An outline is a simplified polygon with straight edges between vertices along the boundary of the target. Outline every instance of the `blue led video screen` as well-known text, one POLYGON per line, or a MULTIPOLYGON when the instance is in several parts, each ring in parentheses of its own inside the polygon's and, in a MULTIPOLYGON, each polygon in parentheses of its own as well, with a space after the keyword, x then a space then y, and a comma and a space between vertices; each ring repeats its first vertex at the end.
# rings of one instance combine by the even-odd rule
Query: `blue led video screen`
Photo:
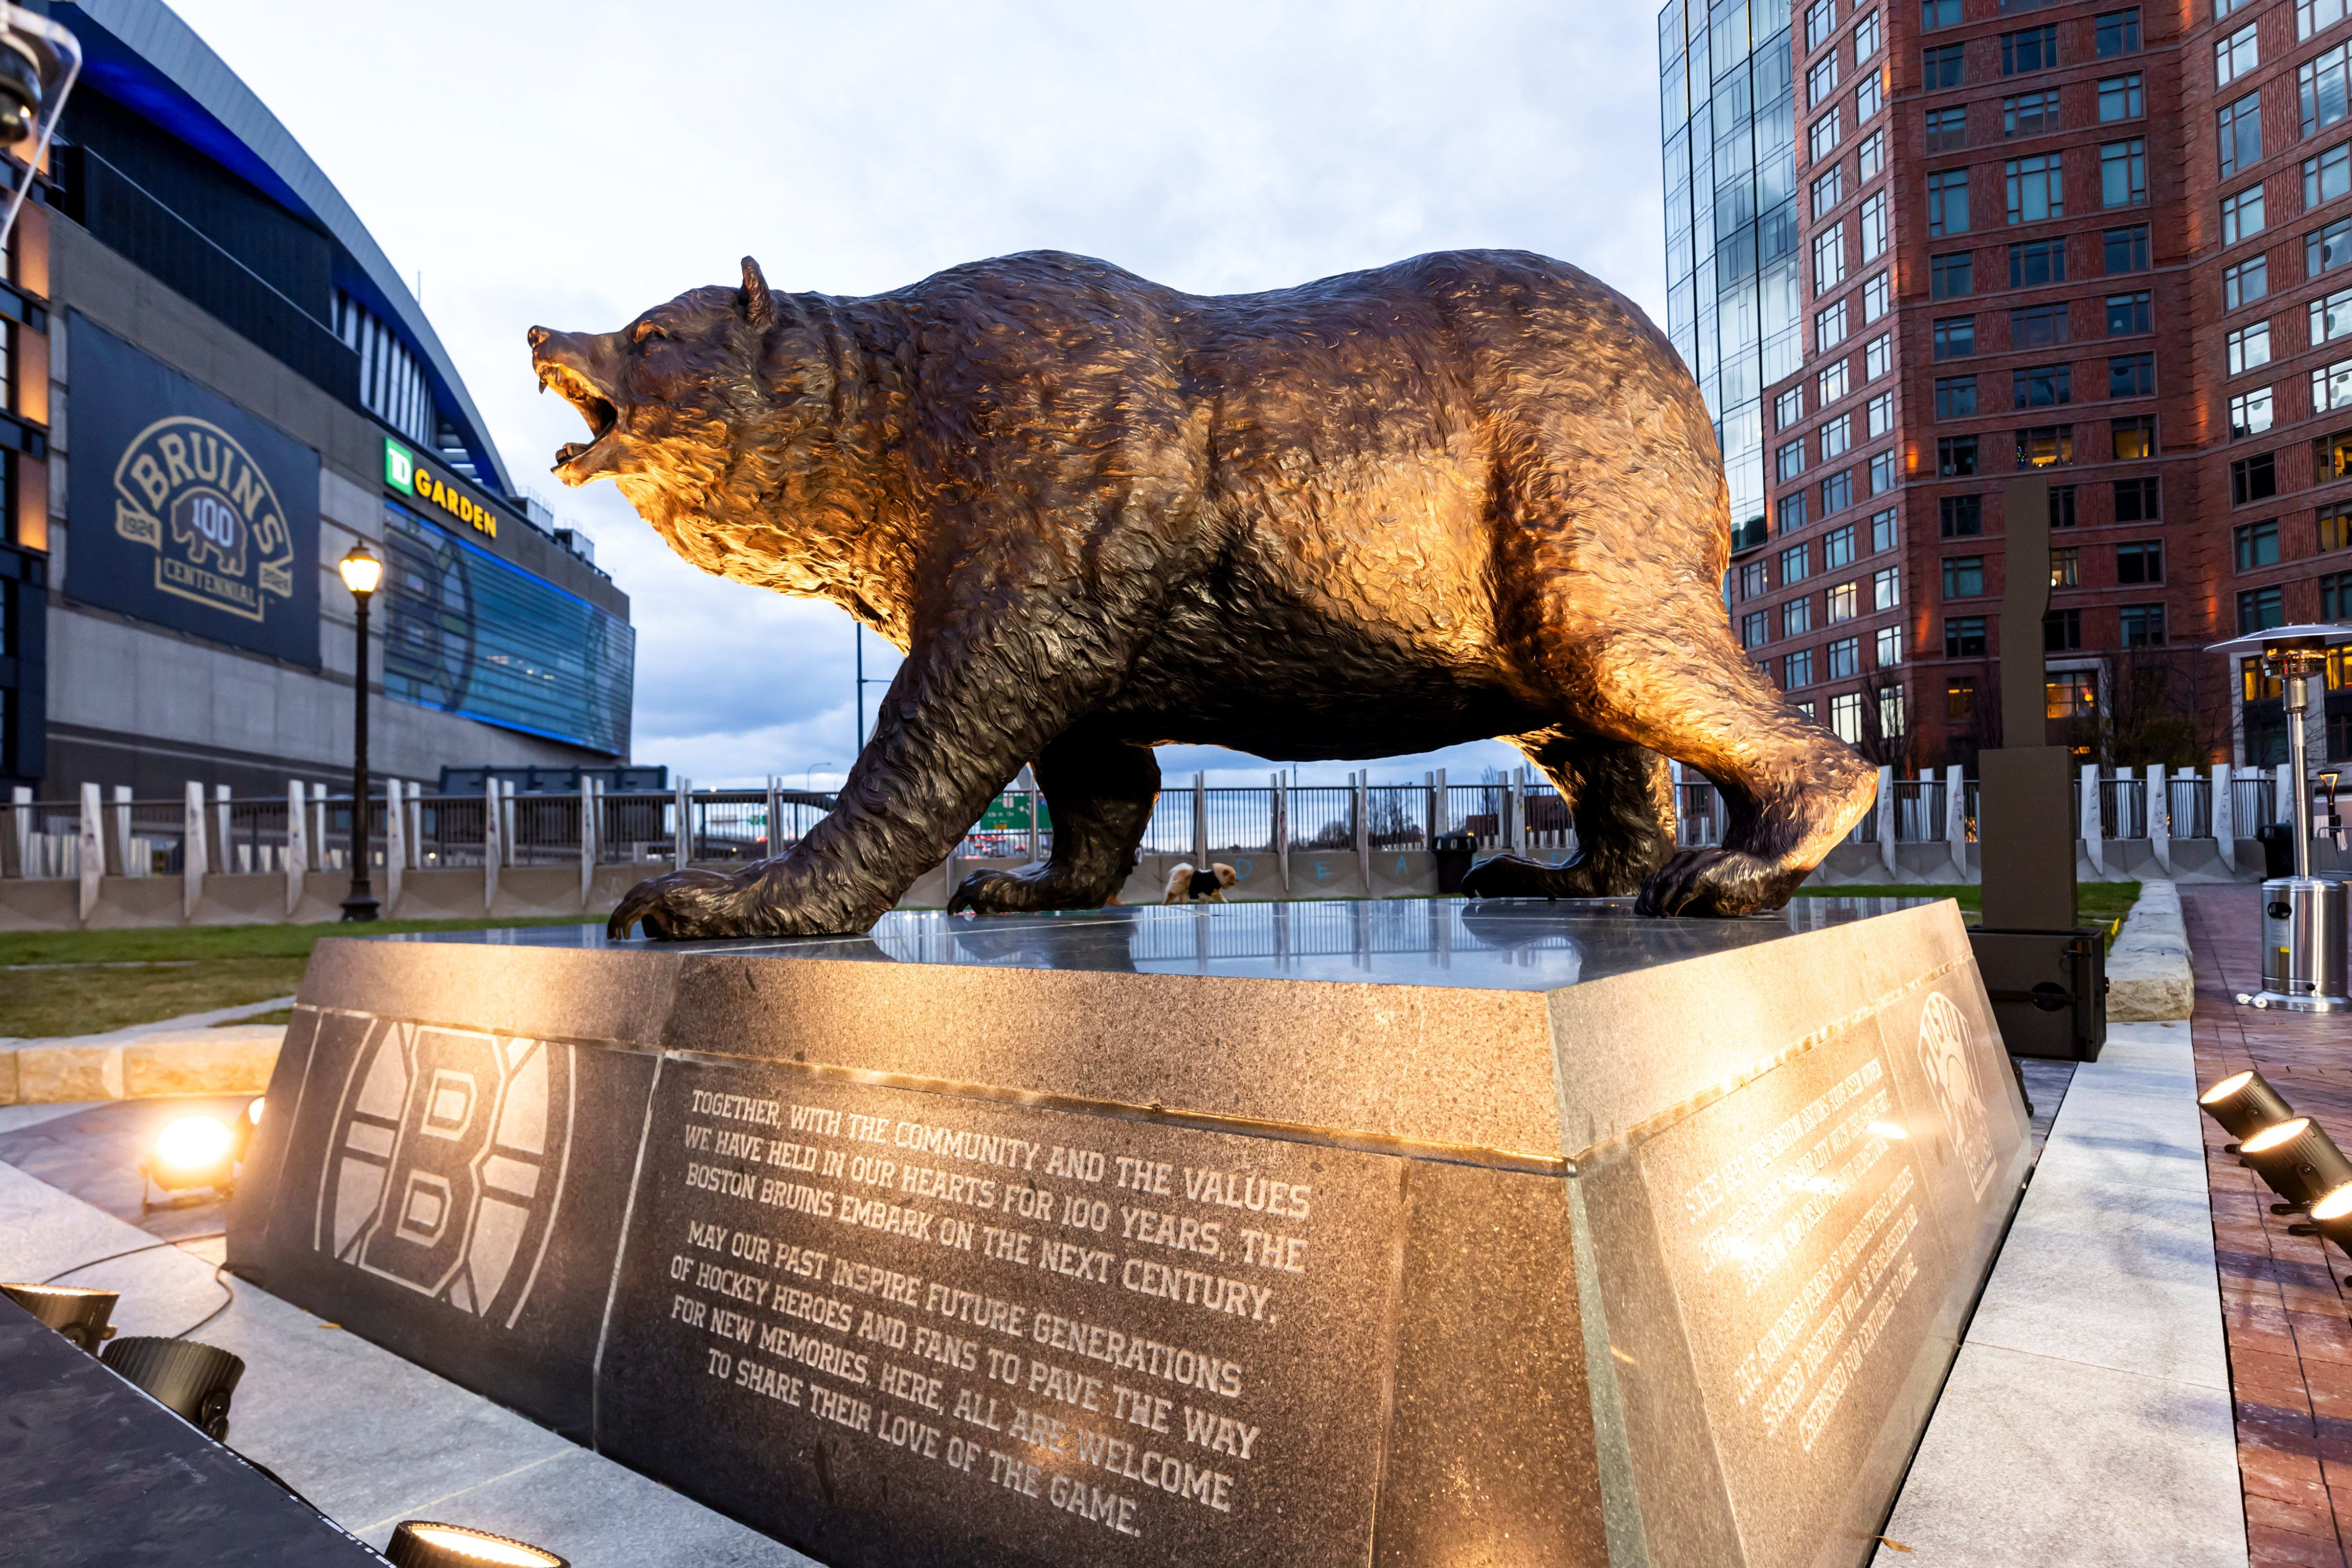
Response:
POLYGON ((634 666, 634 629, 621 619, 521 570, 394 501, 384 502, 387 572, 378 601, 383 614, 385 690, 394 696, 505 727, 562 740, 618 757, 628 753, 634 666))

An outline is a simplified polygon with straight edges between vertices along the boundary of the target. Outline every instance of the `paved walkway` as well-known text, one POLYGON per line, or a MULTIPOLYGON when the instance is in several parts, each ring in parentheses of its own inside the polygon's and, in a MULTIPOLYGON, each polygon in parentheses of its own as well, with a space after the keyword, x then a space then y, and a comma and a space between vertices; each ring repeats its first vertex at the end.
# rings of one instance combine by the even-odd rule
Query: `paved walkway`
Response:
MULTIPOLYGON (((2233 1392, 2251 1559, 2256 1568, 2345 1568, 2352 1532, 2352 1313, 2340 1281, 2348 1260, 2313 1239, 2287 1234, 2294 1218, 2269 1214, 2270 1192, 2222 1148, 2228 1136, 2208 1118, 2201 1118, 2233 1392)), ((2352 1144, 2352 1019, 2250 1009, 2234 1004, 2236 991, 2258 989, 2258 888, 2209 887, 2182 890, 2198 982, 2194 1024, 2198 1082, 2207 1084, 2250 1066, 2260 1070, 2299 1111, 2316 1116, 2340 1142, 2352 1144)))

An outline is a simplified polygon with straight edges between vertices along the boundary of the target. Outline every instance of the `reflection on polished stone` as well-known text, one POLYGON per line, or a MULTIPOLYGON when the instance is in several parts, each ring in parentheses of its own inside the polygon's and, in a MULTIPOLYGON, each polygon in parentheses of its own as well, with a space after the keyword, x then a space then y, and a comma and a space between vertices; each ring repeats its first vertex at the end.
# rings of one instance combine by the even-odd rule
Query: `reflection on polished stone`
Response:
POLYGON ((445 942, 1064 970, 1208 975, 1517 990, 1549 990, 1686 958, 1742 948, 1934 902, 1898 896, 1798 898, 1780 913, 1730 920, 1638 918, 1631 899, 1310 901, 1109 908, 1011 916, 950 915, 939 911, 895 910, 864 936, 667 943, 611 939, 596 925, 402 935, 383 940, 445 942))

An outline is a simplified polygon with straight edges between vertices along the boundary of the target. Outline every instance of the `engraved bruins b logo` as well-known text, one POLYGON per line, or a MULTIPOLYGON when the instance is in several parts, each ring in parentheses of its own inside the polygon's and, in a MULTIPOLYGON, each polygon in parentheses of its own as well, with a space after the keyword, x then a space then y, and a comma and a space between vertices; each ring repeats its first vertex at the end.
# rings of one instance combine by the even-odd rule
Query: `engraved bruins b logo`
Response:
POLYGON ((156 550, 155 586, 159 591, 255 622, 265 622, 270 598, 291 599, 294 590, 294 541, 269 479, 237 441, 220 427, 197 417, 180 415, 156 421, 131 441, 115 467, 116 533, 156 550))
POLYGON ((1920 1021, 1917 1047, 1921 1066, 1930 1084, 1957 1156, 1971 1187, 1972 1199, 1980 1200, 1995 1168, 1983 1087, 1979 1078, 1967 1020, 1957 1005, 1942 993, 1929 994, 1920 1021))
POLYGON ((506 1326, 513 1325, 528 1298, 561 1200, 572 1116, 572 1047, 543 1041, 377 1019, 355 1058, 339 1111, 317 1216, 314 1245, 339 1260, 506 1326))

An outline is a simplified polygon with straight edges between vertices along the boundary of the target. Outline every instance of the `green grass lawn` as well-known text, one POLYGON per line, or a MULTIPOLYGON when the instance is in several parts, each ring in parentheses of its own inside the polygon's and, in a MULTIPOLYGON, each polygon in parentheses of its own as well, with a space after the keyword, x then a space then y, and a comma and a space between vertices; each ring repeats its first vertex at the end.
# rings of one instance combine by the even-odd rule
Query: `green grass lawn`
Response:
MULTIPOLYGON (((1975 884, 1901 884, 1861 886, 1810 886, 1799 889, 1799 897, 1870 896, 1951 897, 1958 904, 1967 925, 1981 924, 1981 887, 1975 884)), ((2139 894, 2140 885, 2137 882, 2077 883, 2076 915, 2078 924, 2098 925, 2108 928, 2108 945, 2113 945, 2118 924, 2128 913, 2139 894)))
MULTIPOLYGON (((550 925, 548 919, 508 919, 446 921, 382 921, 368 925, 254 925, 0 934, 0 1037, 51 1037, 93 1033, 289 995, 295 990, 313 946, 321 937, 550 925)), ((283 1014, 272 1014, 258 1021, 283 1021, 283 1014)))

